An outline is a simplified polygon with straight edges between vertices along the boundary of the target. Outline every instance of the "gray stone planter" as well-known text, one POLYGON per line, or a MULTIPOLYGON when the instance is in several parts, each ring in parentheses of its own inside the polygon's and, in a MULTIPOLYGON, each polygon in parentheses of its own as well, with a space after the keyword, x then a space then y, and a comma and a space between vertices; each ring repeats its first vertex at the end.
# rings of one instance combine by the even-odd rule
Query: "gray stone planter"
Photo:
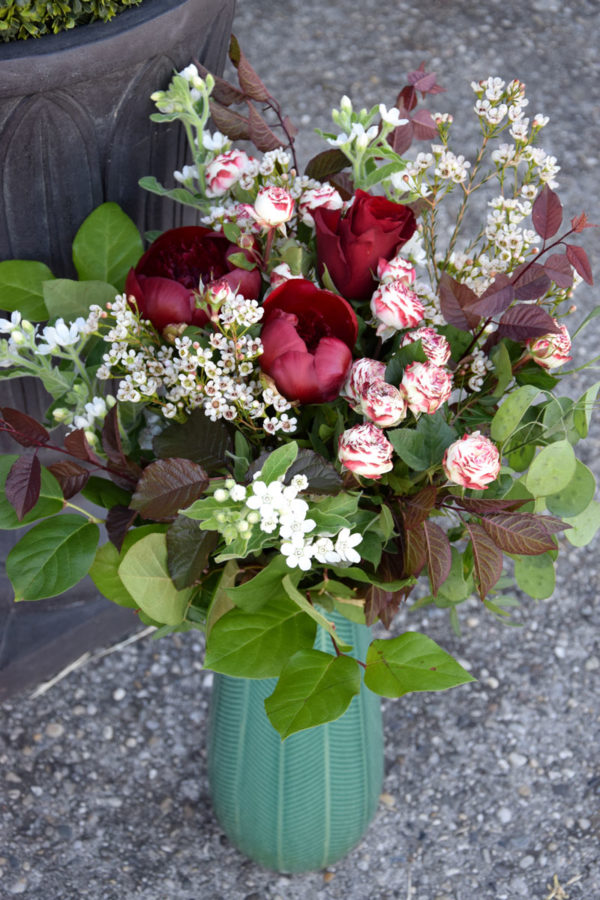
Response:
MULTIPOLYGON (((157 125, 148 119, 154 108, 149 94, 167 84, 173 72, 196 58, 215 73, 223 70, 236 0, 144 0, 141 6, 124 12, 108 23, 96 23, 39 39, 0 45, 0 170, 2 174, 2 202, 0 206, 0 259, 35 259, 46 263, 58 277, 72 277, 71 242, 82 221, 99 203, 116 200, 144 231, 187 224, 181 208, 139 189, 137 179, 149 173, 166 182, 185 161, 184 134, 175 126, 157 125)), ((138 626, 132 611, 118 608, 99 597, 90 581, 60 598, 15 606, 2 566, 0 570, 0 698, 40 680, 97 644, 138 626)), ((38 415, 46 404, 39 386, 28 379, 1 383, 2 403, 38 415)), ((0 560, 4 560, 17 535, 0 532, 0 560)), ((4 441, 0 452, 20 452, 14 441, 4 441)))

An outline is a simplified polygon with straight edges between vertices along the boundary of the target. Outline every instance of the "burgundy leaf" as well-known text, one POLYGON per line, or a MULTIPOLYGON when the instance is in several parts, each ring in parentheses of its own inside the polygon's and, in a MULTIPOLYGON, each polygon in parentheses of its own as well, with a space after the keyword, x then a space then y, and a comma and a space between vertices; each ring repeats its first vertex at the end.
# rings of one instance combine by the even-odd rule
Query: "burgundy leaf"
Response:
MULTIPOLYGON (((244 93, 224 79, 211 73, 214 80, 214 86, 211 97, 219 103, 227 106, 237 103, 242 103, 245 98, 244 93)), ((200 74, 204 79, 209 74, 209 70, 201 64, 198 60, 194 60, 200 74)))
POLYGON ((251 65, 246 57, 240 49, 240 53, 237 65, 237 72, 241 90, 243 91, 245 95, 259 102, 264 102, 271 99, 271 95, 262 81, 251 65))
POLYGON ((289 116, 285 116, 283 120, 283 126, 288 135, 292 138, 296 137, 299 132, 299 130, 295 124, 290 120, 289 116))
POLYGON ((423 61, 417 70, 414 70, 408 73, 407 77, 409 81, 414 87, 418 91, 424 94, 428 93, 435 94, 446 91, 445 89, 436 83, 436 73, 426 73, 423 61))
POLYGON ((267 152, 278 148, 284 146, 284 142, 273 132, 264 119, 257 111, 253 105, 248 102, 249 112, 249 135, 250 139, 260 152, 267 152))
MULTIPOLYGON (((412 122, 409 120, 408 122, 395 128, 388 137, 388 142, 394 151, 399 155, 404 154, 412 144, 414 133, 412 122)), ((401 115, 405 112, 402 110, 401 115)))
POLYGON ((50 439, 50 434, 37 420, 19 410, 8 407, 2 407, 1 409, 4 420, 11 428, 5 432, 8 434, 22 446, 39 446, 47 443, 50 439))
POLYGON ((215 101, 211 100, 210 105, 211 118, 217 129, 233 141, 250 139, 248 119, 238 113, 215 101))
POLYGON ((584 249, 576 245, 566 244, 566 254, 569 261, 584 281, 593 286, 593 278, 590 264, 586 253, 584 249))
POLYGON ((5 488, 6 497, 14 508, 19 522, 35 506, 39 498, 41 483, 41 466, 37 454, 31 455, 22 455, 13 463, 6 479, 5 488))
POLYGON ((531 514, 509 513, 500 513, 481 518, 481 524, 488 535, 499 548, 506 553, 522 555, 537 555, 555 549, 555 542, 536 516, 531 514))
POLYGON ((415 529, 428 518, 435 505, 437 494, 437 488, 433 485, 428 485, 412 497, 405 498, 403 506, 403 515, 406 529, 415 529))
POLYGON ((517 304, 509 309, 499 321, 497 333, 500 338, 506 337, 517 342, 524 342, 551 333, 559 333, 560 329, 549 314, 539 306, 532 304, 517 304))
POLYGON ((415 112, 411 119, 415 138, 419 140, 432 140, 438 137, 439 133, 438 127, 430 112, 425 109, 420 109, 415 112))
POLYGON ((400 110, 402 116, 411 111, 417 106, 418 102, 417 93, 413 85, 406 85, 400 92, 397 97, 395 106, 400 110))
POLYGON ((208 476, 202 467, 190 460, 177 458, 156 460, 145 468, 139 481, 130 503, 131 508, 140 512, 143 517, 159 521, 167 521, 176 516, 179 510, 187 507, 204 493, 209 483, 208 476))
POLYGON ((572 230, 576 233, 580 233, 582 231, 587 228, 599 227, 593 223, 589 222, 586 213, 581 213, 580 215, 572 218, 571 221, 572 230))
POLYGON ((390 628, 392 622, 405 595, 405 591, 387 591, 384 586, 371 585, 366 593, 364 611, 366 624, 371 627, 379 617, 386 628, 390 628))
POLYGON ((562 206, 557 194, 546 184, 534 202, 532 210, 532 221, 535 231, 545 240, 553 236, 558 230, 561 224, 563 215, 562 206))
POLYGON ((537 263, 523 263, 512 273, 511 280, 515 290, 515 298, 524 301, 529 301, 537 299, 545 294, 551 286, 550 278, 546 272, 545 267, 537 263))
POLYGON ((507 275, 502 274, 497 276, 494 281, 490 286, 469 308, 469 312, 480 316, 489 317, 497 315, 507 309, 513 301, 515 294, 513 285, 507 275))
POLYGON ((536 517, 539 521, 549 533, 556 533, 573 527, 559 518, 560 517, 549 515, 540 515, 536 517))
POLYGON ((102 441, 102 445, 107 457, 111 462, 120 466, 127 466, 127 460, 123 452, 118 419, 117 405, 114 405, 108 412, 104 420, 101 437, 102 441))
POLYGON ((111 508, 107 514, 106 523, 106 529, 109 539, 116 547, 120 551, 124 539, 127 533, 137 516, 137 512, 127 507, 118 505, 111 508))
POLYGON ((177 517, 167 531, 166 535, 167 551, 167 563, 169 574, 175 585, 180 590, 197 583, 202 577, 204 570, 208 563, 210 555, 217 546, 219 536, 217 532, 200 530, 198 522, 182 515, 177 517))
POLYGON ((467 526, 472 542, 474 562, 474 571, 479 595, 482 601, 498 581, 501 576, 503 567, 503 556, 502 552, 491 539, 482 526, 474 522, 468 522, 467 526))
POLYGON ((76 463, 68 460, 48 465, 47 468, 58 481, 62 490, 65 499, 69 499, 79 493, 86 484, 90 476, 90 472, 76 463))
POLYGON ((405 533, 406 544, 405 567, 407 574, 417 576, 419 575, 426 563, 426 551, 427 549, 423 522, 419 527, 411 530, 407 529, 405 533))
POLYGON ((468 331, 476 327, 480 320, 480 315, 470 312, 470 306, 478 300, 477 295, 466 285, 459 283, 444 271, 441 277, 439 286, 440 296, 440 306, 442 314, 448 324, 463 331, 468 331))
POLYGON ((516 510, 530 501, 527 499, 489 499, 463 498, 453 497, 455 503, 467 511, 477 515, 485 515, 491 513, 516 510))
POLYGON ((426 554, 427 566, 433 595, 436 595, 440 587, 449 575, 452 560, 450 544, 447 535, 440 527, 430 520, 426 520, 423 524, 424 533, 426 544, 426 554))
POLYGON ((66 435, 64 439, 64 445, 65 449, 70 455, 82 460, 102 465, 103 464, 99 457, 95 454, 86 437, 83 429, 78 429, 66 435))
POLYGON ((337 173, 348 167, 350 164, 349 160, 341 150, 334 148, 320 152, 308 162, 305 171, 305 175, 311 178, 322 181, 329 176, 337 173))
POLYGON ((569 288, 573 280, 573 275, 571 265, 566 254, 559 253, 552 255, 545 260, 544 264, 544 268, 549 278, 560 288, 569 288))
POLYGON ((333 176, 330 176, 327 180, 340 194, 343 200, 350 200, 354 194, 354 185, 351 176, 346 172, 340 172, 333 176))

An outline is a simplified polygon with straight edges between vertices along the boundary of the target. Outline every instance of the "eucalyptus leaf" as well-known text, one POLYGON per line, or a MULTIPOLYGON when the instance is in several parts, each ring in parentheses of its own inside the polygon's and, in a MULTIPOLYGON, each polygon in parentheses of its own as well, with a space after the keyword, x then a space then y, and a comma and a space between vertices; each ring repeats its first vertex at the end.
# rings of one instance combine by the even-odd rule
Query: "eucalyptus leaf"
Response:
POLYGON ((515 558, 514 567, 515 579, 519 588, 525 593, 535 599, 546 599, 552 596, 555 588, 555 572, 553 560, 548 552, 537 556, 519 556, 515 558))
POLYGON ((565 532, 566 539, 574 546, 580 547, 589 544, 600 528, 600 503, 594 499, 588 506, 588 507, 576 516, 572 517, 564 516, 564 521, 571 525, 571 528, 565 532))
POLYGON ((576 459, 572 446, 567 440, 561 440, 544 447, 533 460, 525 479, 527 488, 536 497, 543 496, 563 490, 568 485, 575 473, 576 459))
POLYGON ((528 384, 522 386, 507 396, 492 419, 491 428, 491 436, 494 441, 505 441, 516 429, 535 398, 539 394, 539 390, 536 386, 528 384))

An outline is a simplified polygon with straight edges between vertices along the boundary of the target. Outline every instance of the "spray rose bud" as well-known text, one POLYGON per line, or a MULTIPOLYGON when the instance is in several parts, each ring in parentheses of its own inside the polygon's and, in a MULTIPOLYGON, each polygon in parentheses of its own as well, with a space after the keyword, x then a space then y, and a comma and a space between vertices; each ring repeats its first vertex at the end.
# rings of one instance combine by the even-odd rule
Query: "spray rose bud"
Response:
POLYGON ((254 213, 256 218, 260 223, 269 227, 278 227, 290 219, 294 210, 294 200, 290 193, 283 188, 275 186, 269 186, 259 189, 254 205, 254 213))
POLYGON ((249 165, 250 159, 244 151, 234 149, 216 157, 206 166, 205 173, 207 188, 207 196, 212 197, 218 197, 224 195, 239 179, 249 165))
POLYGON ((332 210, 342 209, 343 205, 343 200, 340 194, 332 185, 322 184, 317 188, 306 191, 303 195, 299 202, 299 211, 302 222, 311 227, 314 227, 315 223, 312 212, 319 207, 332 210))
POLYGON ((421 413, 434 414, 449 398, 452 391, 452 377, 449 371, 439 367, 430 362, 415 362, 406 367, 402 378, 401 387, 404 391, 407 399, 408 406, 413 413, 421 413))
POLYGON ((377 381, 365 387, 361 400, 361 412, 380 428, 388 428, 396 425, 406 417, 407 409, 406 399, 402 391, 384 381, 377 381))
POLYGON ((486 489, 487 485, 498 477, 501 465, 500 458, 498 450, 493 442, 476 431, 471 434, 466 434, 459 440, 451 444, 446 450, 443 460, 444 471, 449 480, 456 484, 469 488, 479 490, 486 489))
POLYGON ((386 366, 383 362, 367 358, 361 358, 353 363, 345 383, 341 391, 341 396, 349 402, 353 409, 360 410, 363 391, 365 387, 374 382, 384 381, 385 377, 386 366))
POLYGON ((272 270, 269 277, 271 286, 272 288, 276 288, 286 281, 294 279, 302 279, 304 275, 294 275, 291 270, 289 265, 286 263, 281 263, 272 270))
POLYGON ((451 348, 446 338, 442 335, 437 333, 433 328, 427 327, 423 327, 407 333, 403 338, 401 344, 402 348, 413 342, 420 340, 422 345, 423 351, 428 360, 437 366, 442 367, 448 362, 451 354, 451 348))
POLYGON ((377 275, 382 283, 386 283, 395 281, 399 281, 408 286, 415 282, 416 274, 414 267, 408 260, 400 256, 396 256, 389 261, 384 258, 380 258, 377 269, 377 275))
MULTIPOLYGON (((558 367, 572 359, 570 355, 571 345, 570 337, 566 326, 563 323, 560 327, 560 333, 550 333, 528 341, 527 346, 534 361, 544 368, 551 369, 558 367)), ((555 325, 559 323, 554 319, 555 325)))
POLYGON ((379 322, 376 333, 384 340, 392 336, 396 331, 416 326, 423 319, 424 308, 415 292, 399 281, 394 281, 380 285, 371 298, 371 311, 379 322))
POLYGON ((339 439, 338 446, 338 457, 343 466, 356 474, 376 480, 393 468, 392 458, 393 452, 393 447, 381 430, 371 423, 355 426, 343 432, 339 439))

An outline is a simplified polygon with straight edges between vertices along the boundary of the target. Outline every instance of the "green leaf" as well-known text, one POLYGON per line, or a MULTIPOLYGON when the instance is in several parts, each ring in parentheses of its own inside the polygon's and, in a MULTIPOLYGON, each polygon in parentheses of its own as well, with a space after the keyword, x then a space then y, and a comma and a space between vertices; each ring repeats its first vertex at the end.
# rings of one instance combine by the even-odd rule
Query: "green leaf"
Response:
POLYGON ((574 451, 570 443, 566 439, 551 444, 543 448, 533 460, 525 479, 527 489, 536 497, 544 496, 561 491, 567 486, 575 474, 576 460, 574 451))
POLYGON ((287 575, 297 576, 297 581, 302 573, 291 573, 285 559, 281 554, 277 554, 270 561, 267 566, 263 568, 251 579, 238 586, 228 588, 227 594, 236 606, 250 613, 259 609, 267 603, 276 602, 278 598, 286 595, 282 583, 283 577, 287 575))
POLYGON ((282 580, 282 585, 288 597, 297 605, 335 640, 340 650, 347 652, 353 648, 341 641, 337 633, 336 626, 314 607, 298 589, 294 583, 294 579, 289 575, 285 575, 282 580))
POLYGON ((573 527, 564 533, 568 541, 574 546, 580 547, 588 544, 594 537, 600 526, 600 502, 593 500, 584 511, 573 517, 564 516, 564 521, 573 527))
POLYGON ((81 492, 82 496, 97 506, 106 509, 110 509, 114 506, 120 505, 125 506, 129 505, 131 494, 108 479, 95 476, 91 476, 81 492))
POLYGON ((520 556, 515 558, 514 567, 515 579, 519 588, 525 593, 535 599, 546 599, 552 596, 555 588, 555 573, 554 564, 550 555, 546 553, 538 556, 520 556))
POLYGON ((169 426, 154 438, 153 447, 155 454, 161 458, 175 457, 189 459, 211 471, 224 465, 227 458, 227 452, 230 448, 230 437, 226 426, 221 422, 211 422, 205 415, 202 409, 196 409, 191 413, 183 424, 175 423, 169 426))
POLYGON ((298 454, 298 446, 296 442, 291 442, 278 448, 269 455, 262 465, 260 480, 268 485, 285 475, 290 466, 294 463, 298 454))
POLYGON ((256 268, 257 263, 250 260, 242 251, 228 255, 228 262, 237 267, 249 271, 251 271, 256 268))
POLYGON ((9 471, 19 457, 15 454, 0 456, 0 530, 13 530, 24 526, 41 518, 52 516, 61 511, 64 504, 64 499, 62 491, 58 482, 52 474, 43 466, 41 472, 41 487, 38 501, 31 511, 26 514, 22 520, 18 519, 14 508, 7 498, 4 488, 9 471))
POLYGON ((395 638, 384 640, 374 640, 369 647, 366 663, 365 682, 366 686, 377 694, 388 697, 400 697, 409 692, 435 690, 443 690, 475 680, 457 661, 432 640, 426 636, 417 632, 407 632, 395 638))
POLYGON ((209 607, 206 618, 206 634, 209 636, 214 626, 218 620, 235 607, 228 595, 228 590, 234 585, 239 569, 238 564, 233 560, 228 561, 223 570, 209 607))
POLYGON ((418 340, 398 349, 387 364, 385 375, 386 382, 397 387, 402 379, 405 368, 410 364, 416 361, 423 362, 427 362, 427 358, 422 347, 422 342, 418 340))
MULTIPOLYGON (((184 188, 167 189, 160 184, 154 176, 146 176, 138 180, 139 186, 162 197, 172 199, 179 203, 193 207, 197 209, 203 209, 205 205, 196 195, 184 188)), ((155 120, 164 121, 163 119, 155 119, 155 113, 151 118, 155 120)))
POLYGON ((118 574, 118 568, 121 558, 118 550, 110 541, 97 549, 94 561, 90 569, 89 574, 100 593, 109 600, 123 607, 138 608, 137 604, 125 587, 118 574))
POLYGON ((236 608, 222 616, 214 625, 207 641, 207 650, 204 664, 206 668, 235 677, 258 678, 277 677, 291 655, 298 650, 312 648, 316 631, 316 623, 287 597, 283 596, 265 604, 262 608, 251 613, 236 608))
POLYGON ((569 516, 573 517, 579 515, 587 508, 594 497, 596 486, 595 477, 591 470, 580 461, 576 460, 575 472, 570 481, 562 490, 546 496, 545 500, 548 510, 555 515, 563 517, 569 516))
POLYGON ((121 209, 116 203, 108 202, 100 205, 88 216, 80 227, 73 242, 73 260, 80 279, 107 282, 116 286, 119 291, 123 289, 128 271, 135 266, 143 252, 143 243, 136 225, 121 209))
POLYGON ((43 283, 43 295, 49 318, 63 317, 67 322, 74 321, 78 316, 87 317, 91 305, 95 304, 103 307, 109 302, 113 301, 118 292, 113 285, 97 280, 78 281, 67 279, 61 279, 57 278, 43 283))
POLYGON ((467 599, 473 592, 474 588, 474 583, 472 575, 465 579, 463 559, 463 555, 457 551, 456 547, 451 547, 452 560, 451 567, 447 577, 439 589, 438 593, 438 597, 450 603, 455 604, 460 603, 467 599))
POLYGON ((512 362, 505 343, 500 342, 492 353, 492 358, 494 366, 494 374, 497 380, 497 385, 492 396, 498 398, 502 397, 513 378, 512 369, 512 362))
POLYGON ((99 537, 99 527, 80 515, 67 514, 52 517, 41 522, 28 531, 9 553, 6 563, 6 572, 14 587, 16 601, 27 600, 36 600, 59 595, 75 585, 87 574, 93 561, 99 537))
POLYGON ((294 733, 337 719, 346 711, 353 697, 359 693, 361 683, 359 667, 355 659, 347 656, 334 657, 319 650, 310 649, 297 651, 290 659, 283 669, 273 693, 265 699, 265 708, 270 722, 283 739, 294 733))
POLYGON ((507 462, 512 469, 519 472, 527 470, 535 455, 536 451, 536 444, 526 444, 507 454, 507 462))
POLYGON ((435 414, 422 416, 417 424, 416 429, 400 428, 387 432, 387 436, 396 451, 403 461, 417 471, 423 471, 440 464, 446 449, 457 437, 457 431, 446 423, 443 413, 440 409, 435 414))
POLYGON ((54 278, 53 274, 49 268, 41 262, 30 260, 9 260, 0 262, 0 307, 8 312, 19 311, 25 319, 35 322, 44 320, 48 318, 48 312, 43 297, 43 284, 54 278))
POLYGON ((491 436, 494 441, 504 441, 515 431, 532 402, 539 393, 539 389, 532 385, 524 385, 508 395, 492 419, 491 428, 491 436))
POLYGON ((125 587, 139 607, 155 621, 168 625, 176 625, 184 620, 189 601, 193 593, 193 589, 177 590, 168 573, 166 535, 154 530, 135 542, 124 555, 118 569, 118 574, 125 587))
POLYGON ((587 437, 592 414, 600 387, 600 380, 586 390, 574 406, 573 415, 573 422, 576 429, 581 438, 587 437))

